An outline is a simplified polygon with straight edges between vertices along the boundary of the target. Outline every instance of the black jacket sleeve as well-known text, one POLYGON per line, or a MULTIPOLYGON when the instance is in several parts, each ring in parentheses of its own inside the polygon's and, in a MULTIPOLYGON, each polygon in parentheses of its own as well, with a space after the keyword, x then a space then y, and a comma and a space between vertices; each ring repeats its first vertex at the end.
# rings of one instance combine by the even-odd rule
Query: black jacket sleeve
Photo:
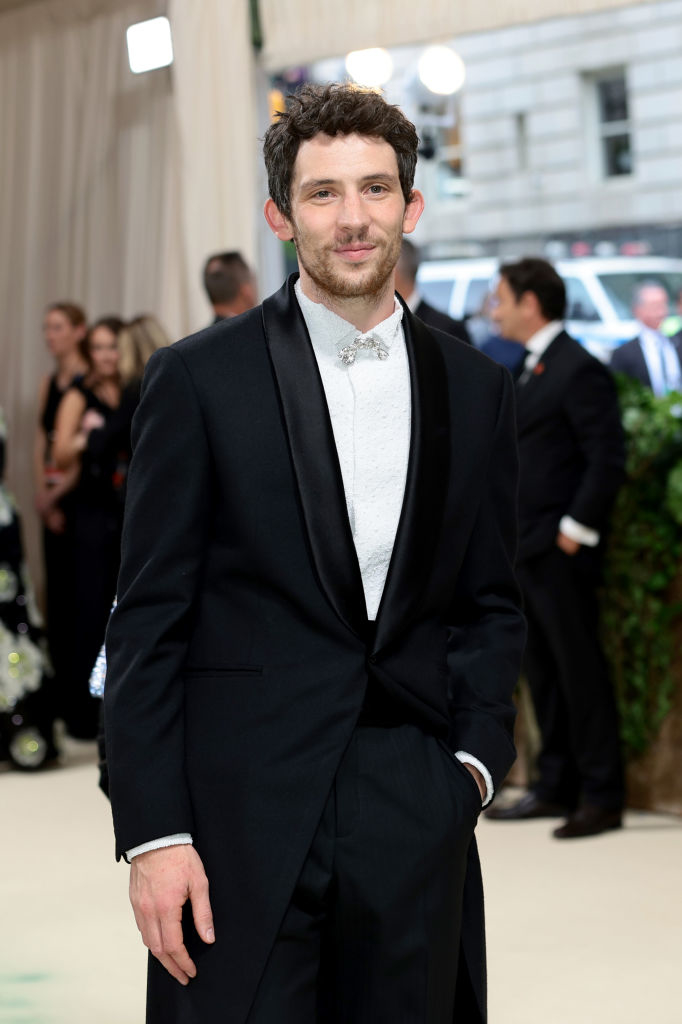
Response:
POLYGON ((461 749, 479 758, 489 769, 496 791, 514 762, 513 727, 515 712, 512 696, 518 678, 526 631, 514 569, 517 545, 517 524, 516 503, 518 471, 513 385, 509 373, 500 367, 501 392, 498 416, 487 469, 487 483, 457 582, 450 629, 448 659, 452 727, 450 741, 453 749, 461 749))
POLYGON ((201 575, 207 532, 208 495, 212 480, 209 447, 193 382, 180 354, 172 348, 157 351, 148 364, 140 405, 133 421, 133 456, 129 473, 117 605, 108 628, 106 641, 108 666, 104 698, 106 742, 118 858, 129 848, 167 835, 193 831, 192 807, 184 774, 184 692, 181 674, 186 655, 193 605, 201 575))

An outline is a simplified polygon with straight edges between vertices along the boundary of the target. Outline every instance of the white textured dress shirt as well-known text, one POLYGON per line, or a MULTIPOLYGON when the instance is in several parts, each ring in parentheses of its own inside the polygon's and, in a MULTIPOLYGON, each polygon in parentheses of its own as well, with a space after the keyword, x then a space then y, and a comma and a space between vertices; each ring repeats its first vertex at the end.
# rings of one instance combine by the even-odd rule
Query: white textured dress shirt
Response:
MULTIPOLYGON (((327 401, 344 487, 348 515, 361 573, 368 620, 376 619, 389 567, 403 502, 408 465, 411 431, 411 398, 409 366, 402 323, 403 309, 397 298, 392 315, 364 335, 356 328, 323 305, 307 298, 297 280, 295 291, 312 343, 327 401), (378 341, 389 355, 381 360, 371 349, 359 349, 352 365, 345 364, 338 353, 356 341, 362 342, 372 338, 378 341)), ((188 834, 179 834, 143 844, 127 852, 128 859, 151 849, 193 841, 188 834)), ((492 777, 484 764, 465 751, 456 751, 455 755, 460 761, 474 765, 483 775, 487 788, 485 806, 493 797, 492 777)))
POLYGON ((402 325, 403 309, 396 298, 393 314, 365 335, 325 306, 306 297, 298 281, 295 291, 308 329, 324 388, 342 475, 348 514, 362 578, 368 619, 375 620, 383 591, 404 498, 411 433, 411 401, 409 368, 402 325), (389 353, 386 359, 379 359, 374 351, 359 349, 354 364, 346 365, 339 356, 340 350, 357 340, 363 341, 372 337, 389 353))

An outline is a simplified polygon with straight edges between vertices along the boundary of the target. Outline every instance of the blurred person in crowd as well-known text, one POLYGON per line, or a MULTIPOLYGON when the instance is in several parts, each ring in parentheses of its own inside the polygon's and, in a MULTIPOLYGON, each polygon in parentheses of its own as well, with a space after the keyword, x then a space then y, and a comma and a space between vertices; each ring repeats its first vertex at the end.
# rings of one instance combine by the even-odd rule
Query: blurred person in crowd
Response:
POLYGON ((105 721, 117 854, 131 860, 131 898, 149 957, 147 1024, 222 1019, 241 1024, 306 1024, 336 1020, 358 1024, 450 1024, 485 1020, 485 962, 482 894, 474 831, 478 815, 513 762, 513 692, 525 632, 514 577, 516 464, 512 383, 508 375, 473 349, 428 328, 396 299, 393 277, 403 233, 414 230, 424 199, 412 186, 419 139, 412 123, 374 91, 333 85, 303 87, 266 133, 267 221, 278 239, 295 242, 301 271, 253 312, 211 328, 152 357, 136 417, 117 605, 108 628, 105 721))
POLYGON ((10 760, 15 766, 26 770, 41 767, 57 756, 53 733, 53 714, 50 690, 52 685, 51 668, 43 638, 41 619, 35 602, 24 559, 20 522, 18 513, 4 483, 5 449, 7 434, 3 413, 0 407, 0 761, 10 760))
POLYGON ((59 696, 63 705, 59 708, 69 734, 75 739, 95 739, 97 732, 99 705, 88 692, 88 680, 100 647, 114 596, 118 569, 123 506, 123 490, 130 453, 130 425, 137 402, 137 387, 128 392, 119 368, 119 336, 125 324, 118 317, 103 317, 91 327, 83 344, 89 370, 65 394, 57 413, 53 450, 56 466, 66 472, 78 471, 78 481, 73 492, 74 514, 74 560, 75 608, 70 639, 72 672, 65 691, 59 696))
POLYGON ((419 249, 409 240, 404 238, 395 272, 396 291, 401 295, 411 312, 430 327, 435 328, 470 344, 470 338, 464 321, 455 320, 426 302, 419 290, 417 282, 417 274, 420 262, 419 249))
POLYGON ((507 339, 496 333, 491 333, 479 348, 485 355, 509 369, 513 376, 519 371, 525 355, 524 347, 515 341, 507 339))
POLYGON ((658 282, 650 281, 638 285, 634 292, 632 304, 633 315, 640 322, 640 333, 638 337, 626 343, 614 351, 610 364, 612 370, 636 379, 649 388, 659 397, 682 390, 682 333, 668 338, 661 329, 669 311, 669 300, 667 290, 658 282))
MULTIPOLYGON (((120 405, 115 415, 117 426, 110 422, 109 436, 114 440, 114 432, 118 430, 118 448, 125 448, 129 443, 132 414, 138 403, 141 383, 147 362, 155 351, 170 344, 171 339, 156 317, 150 314, 140 314, 124 325, 118 336, 119 360, 119 371, 124 387, 120 405)), ((102 636, 102 645, 89 679, 89 690, 92 696, 102 699, 106 674, 106 655, 102 636)), ((108 797, 108 775, 106 759, 106 748, 101 715, 97 739, 99 751, 100 787, 108 797)))
POLYGON ((474 319, 481 336, 476 338, 474 342, 485 355, 508 368, 515 378, 518 374, 525 355, 525 346, 519 342, 502 337, 492 317, 496 299, 491 291, 486 295, 481 309, 474 319), (485 328, 485 336, 481 328, 485 328))
POLYGON ((51 692, 55 696, 67 689, 72 673, 71 657, 75 601, 73 567, 75 557, 73 527, 74 506, 72 493, 78 476, 78 466, 63 470, 57 468, 53 455, 54 432, 57 410, 64 394, 88 370, 81 346, 87 332, 86 313, 76 304, 64 301, 50 304, 44 314, 43 329, 46 345, 55 362, 54 372, 44 377, 40 384, 33 464, 34 469, 35 505, 43 523, 43 550, 45 570, 46 630, 55 679, 51 692))
POLYGON ((126 387, 135 387, 139 389, 147 362, 155 351, 170 344, 172 340, 157 318, 151 314, 140 314, 125 324, 119 335, 119 373, 126 387))
POLYGON ((677 292, 675 312, 666 317, 661 326, 662 333, 668 337, 672 337, 678 335, 682 336, 682 287, 677 292))
POLYGON ((624 797, 623 778, 615 697, 600 644, 597 596, 603 540, 613 502, 624 474, 624 442, 615 386, 610 371, 565 332, 562 322, 567 301, 564 283, 552 266, 542 259, 529 258, 501 266, 494 317, 503 335, 524 344, 526 352, 522 371, 517 381, 517 413, 520 468, 519 506, 520 542, 517 570, 529 627, 524 666, 541 734, 538 774, 528 793, 512 806, 491 808, 488 816, 499 821, 564 816, 567 821, 552 833, 559 839, 579 838, 620 827, 624 797))
POLYGON ((204 287, 214 310, 216 323, 224 319, 230 318, 247 311, 257 304, 257 289, 255 276, 239 251, 230 251, 212 255, 206 261, 203 274, 204 287))

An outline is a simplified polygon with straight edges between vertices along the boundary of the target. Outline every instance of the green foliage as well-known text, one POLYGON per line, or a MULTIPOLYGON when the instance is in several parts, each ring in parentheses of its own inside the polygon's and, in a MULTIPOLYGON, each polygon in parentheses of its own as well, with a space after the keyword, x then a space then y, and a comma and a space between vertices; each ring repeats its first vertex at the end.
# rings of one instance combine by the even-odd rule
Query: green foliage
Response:
POLYGON ((627 478, 615 503, 606 558, 602 613, 604 643, 620 705, 622 737, 627 756, 635 756, 645 751, 670 708, 674 683, 671 670, 674 656, 674 625, 682 610, 682 604, 671 601, 671 584, 679 573, 682 545, 682 394, 656 398, 649 389, 626 377, 617 377, 627 448, 627 478))

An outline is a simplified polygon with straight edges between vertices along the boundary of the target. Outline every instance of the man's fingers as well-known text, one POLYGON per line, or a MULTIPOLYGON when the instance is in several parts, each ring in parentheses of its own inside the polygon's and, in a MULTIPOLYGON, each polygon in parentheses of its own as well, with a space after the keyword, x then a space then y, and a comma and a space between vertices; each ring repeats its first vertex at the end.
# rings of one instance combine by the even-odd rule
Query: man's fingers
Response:
POLYGON ((179 967, 177 963, 170 954, 162 954, 158 955, 155 953, 153 954, 166 969, 177 981, 186 986, 189 982, 190 978, 186 972, 179 967))
POLYGON ((145 915, 134 907, 136 922, 145 945, 154 956, 181 984, 186 985, 190 979, 196 976, 196 968, 186 949, 182 940, 182 929, 179 921, 167 922, 164 931, 164 922, 151 914, 145 915))
MULTIPOLYGON (((171 959, 181 973, 190 978, 196 977, 196 968, 184 945, 181 924, 180 920, 161 920, 161 938, 162 948, 158 951, 171 959)), ((179 976, 172 971, 174 978, 179 976)), ((152 949, 154 956, 158 954, 152 949)), ((161 956, 157 957, 162 963, 161 956)))
POLYGON ((207 943, 214 943, 215 937, 213 919, 208 892, 208 882, 204 874, 201 880, 190 887, 190 897, 195 927, 202 940, 207 943))

